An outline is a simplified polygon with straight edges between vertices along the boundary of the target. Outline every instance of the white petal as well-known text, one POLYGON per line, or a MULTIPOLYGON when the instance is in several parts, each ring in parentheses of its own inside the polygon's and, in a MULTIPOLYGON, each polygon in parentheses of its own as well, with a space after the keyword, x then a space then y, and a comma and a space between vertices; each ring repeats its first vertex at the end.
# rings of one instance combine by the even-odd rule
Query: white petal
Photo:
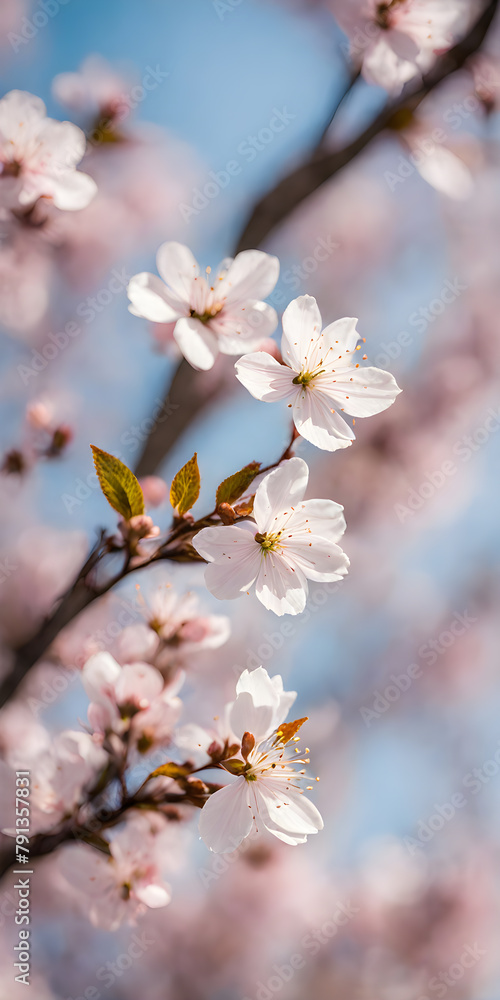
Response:
POLYGON ((235 365, 238 379, 256 399, 267 401, 274 401, 295 396, 301 388, 291 384, 295 373, 287 366, 281 364, 266 352, 258 352, 243 356, 235 365))
POLYGON ((295 536, 302 533, 307 534, 311 532, 325 537, 332 541, 338 542, 346 530, 346 524, 342 505, 328 499, 312 499, 302 501, 288 522, 288 529, 295 536))
POLYGON ((231 709, 230 718, 230 726, 236 737, 241 738, 246 731, 253 734, 257 742, 266 738, 275 729, 274 725, 276 706, 267 704, 256 705, 250 693, 242 692, 236 699, 231 709))
POLYGON ((171 894, 164 885, 160 885, 152 883, 144 886, 134 886, 134 895, 149 908, 159 908, 168 904, 171 899, 171 894))
POLYGON ((299 568, 294 569, 277 553, 270 551, 266 555, 262 562, 256 582, 256 595, 264 607, 278 615, 289 614, 295 615, 301 613, 305 607, 307 595, 307 581, 299 568))
POLYGON ((447 148, 436 146, 431 153, 423 158, 420 154, 415 162, 416 168, 423 179, 438 191, 456 200, 466 200, 474 191, 474 181, 471 173, 465 162, 447 148))
POLYGON ((111 691, 115 683, 120 676, 122 669, 110 654, 106 652, 99 652, 90 657, 86 662, 82 671, 82 682, 84 689, 91 701, 101 703, 104 695, 111 691))
POLYGON ((218 353, 218 346, 217 339, 207 326, 198 320, 190 317, 183 317, 177 321, 174 331, 173 336, 186 360, 196 369, 205 371, 212 368, 218 353))
POLYGON ((193 279, 199 275, 199 265, 187 246, 172 241, 162 244, 157 253, 157 265, 159 273, 180 303, 189 304, 193 279))
POLYGON ((333 451, 348 447, 355 438, 354 432, 335 410, 326 394, 313 388, 307 388, 296 398, 293 409, 293 417, 296 428, 303 437, 315 446, 328 451, 333 451))
POLYGON ((193 539, 193 546, 204 558, 215 561, 210 563, 205 572, 205 581, 208 588, 218 599, 234 599, 249 588, 258 574, 261 558, 261 547, 254 541, 255 527, 245 529, 241 526, 222 526, 202 529, 193 539))
POLYGON ((290 302, 282 317, 283 335, 281 345, 281 351, 283 358, 296 373, 302 371, 307 364, 308 354, 311 348, 311 344, 315 343, 320 335, 322 323, 321 315, 315 297, 304 295, 290 302))
POLYGON ((262 666, 250 671, 246 668, 241 674, 236 685, 236 696, 244 692, 249 693, 256 704, 265 704, 273 706, 277 705, 278 699, 276 688, 274 681, 278 679, 282 681, 279 675, 271 679, 266 669, 262 666))
POLYGON ((27 131, 31 135, 33 130, 42 125, 46 112, 45 104, 40 98, 28 92, 17 90, 11 90, 0 101, 0 141, 6 141, 12 143, 22 142, 27 131))
POLYGON ((321 582, 339 580, 346 574, 349 566, 349 559, 343 551, 337 544, 322 536, 312 534, 308 536, 294 537, 288 540, 284 549, 285 558, 297 568, 301 570, 306 578, 314 581, 321 582))
POLYGON ((211 795, 201 811, 199 823, 199 831, 202 838, 211 851, 218 853, 227 853, 236 849, 239 845, 251 832, 254 822, 253 810, 249 802, 248 784, 244 777, 236 779, 234 783, 230 784, 211 795))
POLYGON ((357 328, 357 318, 351 317, 344 317, 328 325, 322 332, 322 339, 325 345, 330 351, 328 361, 335 369, 335 362, 340 361, 338 355, 348 353, 354 353, 358 342, 360 338, 357 328))
POLYGON ((363 58, 362 75, 367 82, 383 87, 395 97, 400 94, 406 82, 421 74, 415 62, 400 57, 390 45, 390 38, 387 32, 378 36, 367 48, 363 58))
POLYGON ((295 457, 284 462, 264 478, 256 491, 253 512, 259 531, 263 533, 268 532, 279 531, 283 521, 290 513, 291 507, 301 501, 307 486, 309 471, 307 464, 303 459, 295 457))
POLYGON ((220 338, 220 350, 226 354, 237 354, 259 344, 265 339, 271 336, 278 324, 278 317, 276 311, 267 303, 255 300, 247 300, 242 304, 227 304, 218 315, 209 321, 209 326, 220 338))
POLYGON ((297 692, 293 691, 287 692, 283 691, 283 683, 281 675, 275 675, 270 679, 278 695, 279 701, 277 712, 277 725, 281 722, 285 721, 291 707, 294 703, 297 697, 297 692))
POLYGON ((225 276, 217 285, 217 298, 225 297, 228 303, 240 303, 250 299, 264 300, 273 290, 279 277, 279 259, 260 250, 247 250, 239 253, 230 265, 225 276))
POLYGON ((326 393, 335 402, 337 409, 342 406, 345 412, 355 417, 366 417, 382 412, 390 406, 401 391, 391 373, 372 367, 351 370, 337 379, 334 384, 327 380, 327 376, 319 376, 317 382, 321 389, 318 394, 326 393))
POLYGON ((233 731, 240 739, 246 731, 253 733, 257 741, 263 739, 272 731, 274 718, 279 705, 279 694, 267 671, 262 666, 252 671, 244 670, 241 675, 236 686, 236 692, 237 696, 230 713, 230 724, 233 731))
POLYGON ((127 293, 135 314, 143 317, 151 322, 164 323, 175 321, 179 315, 166 300, 165 294, 166 290, 164 284, 158 276, 147 272, 142 272, 132 277, 127 288, 127 293))
POLYGON ((312 802, 290 785, 287 789, 281 781, 261 780, 256 782, 255 793, 259 816, 267 830, 282 839, 279 834, 288 835, 292 840, 285 842, 299 843, 304 841, 307 836, 316 833, 323 828, 323 821, 319 812, 312 802))
POLYGON ((88 175, 79 171, 69 170, 50 178, 50 193, 55 206, 61 210, 70 211, 77 211, 86 207, 97 193, 97 186, 94 180, 88 175))
POLYGON ((85 846, 75 845, 67 845, 59 856, 60 870, 64 877, 75 889, 91 897, 103 897, 107 891, 114 890, 116 885, 114 868, 111 860, 95 850, 85 846))
POLYGON ((124 665, 115 686, 115 691, 118 704, 122 705, 131 703, 145 708, 163 690, 164 684, 162 676, 156 668, 146 663, 136 663, 124 665))

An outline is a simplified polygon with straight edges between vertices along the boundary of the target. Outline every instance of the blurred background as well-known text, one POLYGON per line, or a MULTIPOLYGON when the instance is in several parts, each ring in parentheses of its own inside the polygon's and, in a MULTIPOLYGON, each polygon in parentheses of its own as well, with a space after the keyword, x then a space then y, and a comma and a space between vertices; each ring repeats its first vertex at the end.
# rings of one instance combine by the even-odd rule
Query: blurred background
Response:
MULTIPOLYGON (((302 442, 297 449, 311 467, 310 496, 331 497, 345 506, 350 574, 337 589, 313 586, 308 609, 286 630, 253 599, 219 603, 204 590, 201 566, 167 566, 139 576, 142 593, 165 581, 198 591, 210 612, 230 615, 231 638, 219 651, 201 653, 187 679, 186 715, 202 724, 232 695, 240 670, 262 664, 298 693, 298 715, 309 715, 307 738, 318 783, 314 797, 325 818, 325 831, 296 850, 264 838, 227 863, 209 854, 192 827, 188 856, 175 876, 172 905, 114 933, 94 929, 62 886, 54 856, 40 862, 34 883, 33 988, 37 999, 211 1000, 268 999, 409 1000, 440 997, 498 1000, 500 754, 498 649, 500 397, 499 288, 500 235, 498 26, 494 24, 479 55, 433 91, 403 127, 387 129, 268 235, 262 247, 280 258, 282 276, 270 300, 279 313, 299 293, 316 295, 324 321, 357 315, 369 362, 393 372, 403 390, 393 408, 357 426, 354 447, 330 456, 302 442), (425 152, 425 139, 437 128, 448 158, 425 152), (125 960, 134 933, 147 935, 139 958, 125 960)), ((62 213, 48 233, 27 231, 0 246, 2 556, 19 568, 2 580, 1 632, 5 651, 25 637, 76 572, 99 527, 114 527, 114 518, 93 481, 90 441, 134 466, 179 360, 170 330, 129 315, 125 284, 139 270, 155 271, 155 249, 167 238, 187 243, 204 267, 233 254, 255 201, 313 152, 350 78, 346 40, 326 2, 151 0, 133 3, 68 0, 40 28, 32 25, 40 6, 4 1, 2 13, 2 94, 16 87, 41 96, 51 117, 74 120, 87 132, 96 112, 87 100, 68 108, 58 74, 78 71, 89 57, 101 57, 133 96, 121 139, 91 146, 81 166, 97 180, 100 193, 82 212, 62 213), (66 433, 56 458, 38 459, 40 435, 57 429, 66 433), (54 337, 76 318, 80 331, 61 348, 54 337), (227 180, 230 160, 242 168, 227 180)), ((221 479, 251 460, 274 462, 289 437, 287 410, 258 403, 234 379, 231 358, 221 358, 204 383, 211 400, 188 424, 158 470, 167 482, 196 449, 202 474, 201 513, 221 479)), ((22 691, 23 707, 54 732, 85 719, 87 700, 77 681, 47 704, 40 693, 54 666, 47 662, 22 691)), ((344 146, 370 122, 388 100, 385 91, 358 79, 325 140, 327 149, 344 146)), ((116 614, 116 602, 137 600, 133 581, 66 632, 57 651, 59 665, 76 663, 91 634, 116 614)), ((18 997, 12 983, 8 887, 0 908, 6 936, 0 998, 18 997)), ((156 524, 169 524, 168 500, 155 511, 156 524)))

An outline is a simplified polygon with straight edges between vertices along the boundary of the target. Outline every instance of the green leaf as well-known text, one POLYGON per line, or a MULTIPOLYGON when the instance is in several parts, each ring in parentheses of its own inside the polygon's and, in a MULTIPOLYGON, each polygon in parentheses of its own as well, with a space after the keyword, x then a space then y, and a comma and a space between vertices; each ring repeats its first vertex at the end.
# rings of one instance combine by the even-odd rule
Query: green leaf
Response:
POLYGON ((229 772, 236 775, 240 775, 246 771, 247 771, 249 766, 245 762, 236 758, 228 760, 222 762, 222 766, 229 772))
POLYGON ((137 479, 124 463, 110 454, 96 447, 91 445, 96 470, 103 493, 113 509, 119 513, 126 521, 134 516, 144 514, 144 499, 141 487, 137 479))
POLYGON ((240 470, 227 478, 219 485, 216 494, 216 500, 217 506, 223 503, 233 504, 248 488, 259 471, 261 462, 251 462, 240 470))
POLYGON ((192 508, 199 496, 201 480, 197 460, 197 453, 195 453, 191 459, 183 466, 175 476, 172 482, 170 492, 170 501, 173 508, 177 510, 180 517, 192 508))
POLYGON ((148 781, 156 777, 163 776, 173 778, 175 779, 184 778, 190 773, 190 769, 184 765, 180 765, 173 762, 167 762, 166 764, 162 765, 149 774, 148 781))

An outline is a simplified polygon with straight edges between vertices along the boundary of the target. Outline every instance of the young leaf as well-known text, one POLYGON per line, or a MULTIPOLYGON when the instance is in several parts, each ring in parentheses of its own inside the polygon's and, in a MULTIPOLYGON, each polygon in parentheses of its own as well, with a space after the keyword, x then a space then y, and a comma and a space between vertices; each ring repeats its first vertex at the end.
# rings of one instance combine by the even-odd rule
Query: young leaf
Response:
POLYGON ((191 509, 198 498, 200 490, 200 474, 197 461, 197 453, 195 453, 191 459, 183 466, 175 476, 172 482, 170 492, 170 501, 172 505, 177 511, 179 516, 181 516, 191 509))
POLYGON ((261 462, 251 462, 240 470, 227 478, 219 485, 216 495, 216 500, 217 506, 223 503, 233 504, 248 488, 259 471, 261 462))
POLYGON ((123 462, 103 450, 91 445, 96 470, 103 494, 113 508, 127 521, 134 516, 144 514, 144 499, 141 487, 136 477, 123 462))
POLYGON ((160 766, 149 774, 147 781, 160 776, 164 776, 176 779, 181 779, 185 777, 189 774, 189 768, 183 765, 179 765, 173 762, 169 762, 160 766))

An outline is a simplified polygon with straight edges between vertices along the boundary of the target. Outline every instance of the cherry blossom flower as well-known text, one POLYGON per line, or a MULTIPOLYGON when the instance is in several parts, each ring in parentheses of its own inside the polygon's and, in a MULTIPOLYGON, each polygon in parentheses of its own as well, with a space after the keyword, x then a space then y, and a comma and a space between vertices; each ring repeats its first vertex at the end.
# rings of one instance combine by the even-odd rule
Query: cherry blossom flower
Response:
MULTIPOLYGON (((41 741, 14 746, 6 753, 6 765, 1 774, 1 781, 5 788, 14 783, 15 772, 21 769, 31 771, 30 828, 33 833, 46 831, 54 827, 60 820, 69 815, 80 800, 83 789, 92 784, 108 761, 108 757, 102 748, 88 733, 66 730, 51 738, 48 732, 45 747, 41 741)), ((10 796, 5 795, 5 801, 10 801, 10 796)))
POLYGON ((157 266, 163 282, 155 275, 145 272, 135 275, 128 285, 131 313, 157 323, 175 322, 174 337, 183 355, 195 369, 206 370, 211 369, 219 351, 225 354, 239 354, 247 347, 255 347, 277 328, 277 315, 274 309, 263 301, 273 290, 278 279, 279 265, 277 258, 257 250, 249 250, 239 253, 234 260, 224 259, 213 279, 208 278, 211 272, 207 267, 206 276, 201 275, 199 266, 188 247, 175 242, 166 242, 158 249, 157 266))
POLYGON ((256 595, 263 605, 280 616, 286 613, 296 615, 304 610, 308 592, 308 580, 324 582, 340 580, 347 572, 349 560, 337 543, 345 531, 343 507, 331 500, 303 500, 309 473, 307 463, 295 456, 264 477, 256 491, 253 512, 253 520, 244 520, 234 525, 203 528, 193 539, 194 548, 209 562, 205 572, 207 588, 219 599, 234 599, 255 583, 256 595))
POLYGON ((381 86, 394 95, 399 94, 407 82, 417 77, 430 68, 436 55, 448 50, 466 27, 467 8, 461 0, 388 0, 384 3, 377 0, 334 0, 334 11, 340 25, 351 40, 351 55, 355 58, 361 55, 363 76, 369 83, 381 86))
POLYGON ((59 74, 53 79, 52 90, 54 95, 60 103, 70 108, 74 111, 84 113, 95 118, 122 119, 130 113, 131 97, 127 92, 130 88, 127 82, 101 55, 93 54, 86 58, 77 72, 67 72, 59 74))
POLYGON ((76 169, 85 152, 86 142, 84 133, 75 125, 69 122, 60 122, 47 117, 44 103, 41 99, 27 92, 13 90, 0 100, 0 204, 9 207, 21 206, 30 207, 41 197, 51 200, 57 208, 71 211, 86 208, 98 189, 92 178, 76 169))
POLYGON ((236 700, 227 704, 222 713, 216 718, 214 727, 208 730, 194 723, 186 724, 175 731, 174 742, 179 749, 188 753, 190 759, 199 767, 209 762, 211 755, 210 750, 222 751, 223 747, 240 743, 244 732, 248 729, 250 714, 252 719, 251 728, 257 740, 263 738, 287 717, 289 710, 298 695, 296 691, 284 692, 281 675, 276 675, 271 678, 263 667, 259 667, 250 673, 247 668, 241 673, 236 686, 236 700))
POLYGON ((323 821, 317 809, 304 795, 300 783, 306 776, 303 766, 309 762, 298 753, 296 733, 305 719, 287 724, 283 722, 295 697, 295 692, 284 693, 281 676, 270 678, 266 670, 261 667, 250 673, 244 670, 237 685, 237 697, 230 710, 230 724, 241 740, 241 755, 226 763, 228 771, 237 775, 233 783, 212 794, 203 808, 199 824, 200 835, 212 852, 223 853, 231 852, 247 837, 263 827, 283 842, 293 845, 305 842, 308 835, 316 833, 323 828, 323 821))
POLYGON ((107 857, 94 849, 82 846, 68 847, 62 855, 60 869, 64 878, 79 895, 94 925, 112 931, 124 923, 135 924, 138 917, 145 913, 147 908, 156 909, 167 905, 171 898, 170 886, 164 881, 161 873, 171 850, 175 846, 175 833, 156 816, 148 818, 140 815, 134 815, 110 842, 111 857, 107 857))
POLYGON ((285 363, 281 364, 268 354, 260 352, 243 356, 236 364, 237 377, 255 398, 268 402, 289 399, 295 425, 300 434, 317 447, 330 451, 348 447, 356 437, 339 412, 345 412, 356 417, 368 416, 381 412, 391 405, 400 391, 392 375, 377 368, 361 368, 356 361, 356 353, 359 337, 354 318, 339 319, 321 331, 322 320, 316 301, 312 296, 304 295, 292 301, 283 315, 282 355, 285 363))
POLYGON ((200 615, 198 596, 190 591, 180 597, 170 585, 159 587, 149 601, 149 607, 145 612, 149 625, 164 643, 179 649, 186 653, 196 652, 205 649, 217 649, 228 640, 230 633, 230 622, 228 616, 218 615, 200 615))
POLYGON ((181 708, 181 701, 176 695, 183 678, 179 676, 175 685, 165 686, 161 673, 154 667, 145 663, 126 664, 122 668, 108 652, 98 652, 88 659, 82 671, 82 684, 91 701, 88 711, 89 724, 98 732, 114 731, 121 735, 129 726, 141 753, 147 751, 155 744, 161 744, 168 741, 181 708))

